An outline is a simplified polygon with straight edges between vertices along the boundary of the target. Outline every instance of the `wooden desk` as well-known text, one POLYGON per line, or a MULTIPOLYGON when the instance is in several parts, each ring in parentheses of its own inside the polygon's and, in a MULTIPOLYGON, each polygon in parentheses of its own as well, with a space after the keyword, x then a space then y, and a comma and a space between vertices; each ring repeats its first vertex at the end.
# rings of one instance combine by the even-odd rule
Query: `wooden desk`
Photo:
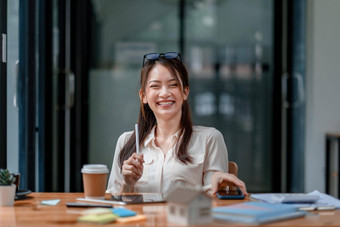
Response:
MULTIPOLYGON (((30 199, 15 201, 14 207, 0 207, 0 226, 73 226, 99 226, 101 225, 77 222, 79 212, 87 208, 66 208, 66 202, 75 202, 76 198, 83 197, 83 193, 32 193, 30 199), (59 204, 55 206, 50 206, 40 205, 41 200, 50 200, 53 199, 59 199, 61 200, 59 204)), ((105 226, 180 226, 171 223, 167 223, 166 216, 166 203, 160 203, 158 204, 132 205, 126 205, 125 207, 147 216, 147 220, 145 221, 126 224, 121 224, 115 223, 105 224, 105 226)), ((330 211, 316 212, 303 218, 299 218, 266 224, 265 226, 334 226, 340 226, 340 210, 330 211)), ((214 222, 208 226, 247 226, 243 224, 223 222, 214 222)), ((220 206, 240 202, 242 201, 222 201, 217 199, 213 201, 213 206, 220 206)))

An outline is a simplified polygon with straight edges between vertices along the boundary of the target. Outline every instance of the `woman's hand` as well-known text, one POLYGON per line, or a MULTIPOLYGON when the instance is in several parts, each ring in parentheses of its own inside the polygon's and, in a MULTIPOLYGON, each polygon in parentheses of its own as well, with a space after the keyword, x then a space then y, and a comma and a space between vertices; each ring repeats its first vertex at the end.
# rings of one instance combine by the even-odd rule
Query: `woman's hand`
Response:
POLYGON ((136 182, 140 179, 143 173, 143 165, 144 161, 143 154, 140 155, 136 153, 133 153, 130 158, 124 161, 122 167, 122 176, 123 174, 125 184, 130 187, 134 186, 136 182))
POLYGON ((212 176, 212 194, 215 196, 219 188, 223 188, 223 189, 227 186, 237 186, 242 192, 246 197, 248 194, 246 188, 245 183, 239 179, 233 174, 222 172, 215 172, 212 176))

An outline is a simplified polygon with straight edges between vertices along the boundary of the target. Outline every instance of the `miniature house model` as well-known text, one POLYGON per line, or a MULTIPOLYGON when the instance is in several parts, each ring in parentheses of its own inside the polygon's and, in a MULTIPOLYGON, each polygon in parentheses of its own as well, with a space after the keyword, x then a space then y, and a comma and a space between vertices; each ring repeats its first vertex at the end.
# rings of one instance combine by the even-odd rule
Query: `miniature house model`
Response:
POLYGON ((212 223, 211 207, 212 209, 212 199, 208 196, 203 191, 195 189, 181 187, 177 187, 168 194, 166 198, 167 202, 167 216, 168 222, 185 225, 212 223))

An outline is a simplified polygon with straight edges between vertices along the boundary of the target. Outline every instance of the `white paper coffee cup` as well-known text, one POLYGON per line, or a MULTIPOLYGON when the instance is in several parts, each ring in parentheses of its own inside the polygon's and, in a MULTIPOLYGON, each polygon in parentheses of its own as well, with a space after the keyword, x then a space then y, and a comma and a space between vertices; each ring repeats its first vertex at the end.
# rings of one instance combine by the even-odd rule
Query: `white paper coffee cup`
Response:
POLYGON ((85 164, 81 170, 82 175, 83 179, 83 183, 85 196, 88 199, 104 199, 107 181, 108 169, 106 165, 98 164, 85 164))

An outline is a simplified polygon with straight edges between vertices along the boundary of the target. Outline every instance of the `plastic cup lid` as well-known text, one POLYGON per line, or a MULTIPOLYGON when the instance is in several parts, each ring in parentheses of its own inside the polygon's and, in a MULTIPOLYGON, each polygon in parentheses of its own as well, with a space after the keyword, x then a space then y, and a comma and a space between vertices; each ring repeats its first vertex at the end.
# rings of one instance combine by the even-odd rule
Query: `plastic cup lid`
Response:
POLYGON ((106 165, 98 164, 87 164, 82 166, 84 167, 81 170, 82 173, 107 173, 109 172, 107 167, 106 165))

